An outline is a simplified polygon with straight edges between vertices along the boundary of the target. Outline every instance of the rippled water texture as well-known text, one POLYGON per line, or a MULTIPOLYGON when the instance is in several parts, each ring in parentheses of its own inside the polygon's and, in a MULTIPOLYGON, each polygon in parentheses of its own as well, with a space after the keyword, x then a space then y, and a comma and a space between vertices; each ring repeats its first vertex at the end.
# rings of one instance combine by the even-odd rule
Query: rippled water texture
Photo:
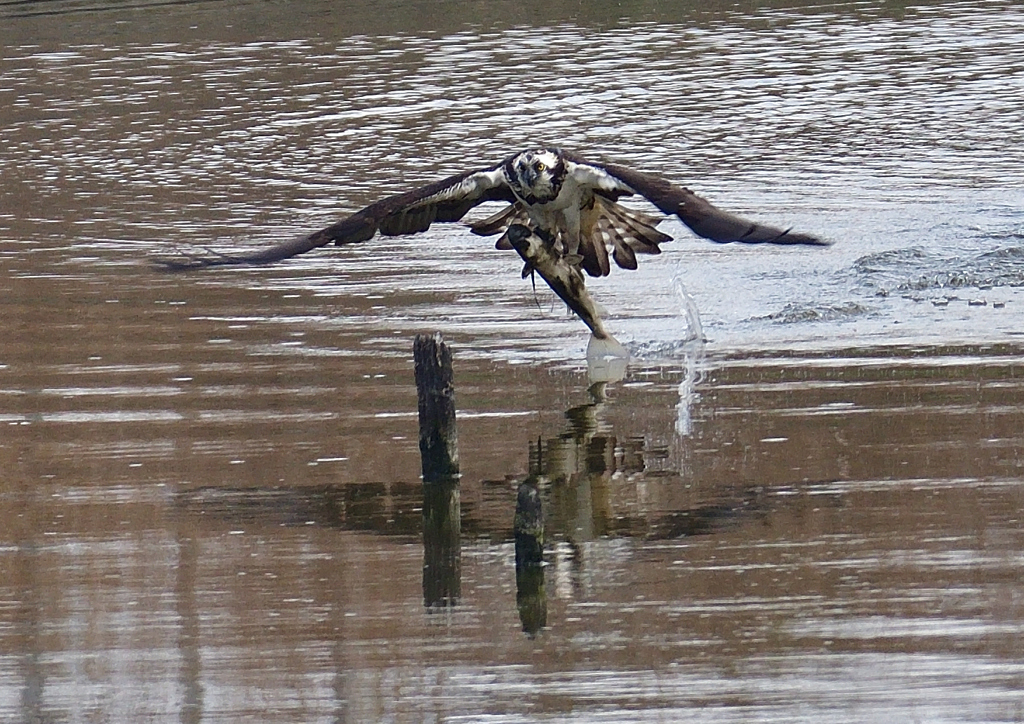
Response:
POLYGON ((401 0, 345 10, 335 3, 0 2, 0 501, 0 721, 983 722, 1024 721, 1024 532, 1024 342, 1021 332, 1024 278, 1024 11, 1012 2, 835 5, 418 3, 401 0), (260 247, 321 227, 383 195, 498 159, 541 140, 665 175, 732 211, 833 239, 829 249, 743 248, 701 242, 670 220, 665 253, 589 286, 635 359, 623 381, 587 391, 584 326, 520 276, 521 262, 457 226, 309 254, 271 267, 163 275, 149 262, 160 255, 260 247), (462 479, 457 492, 421 484, 411 336, 440 330, 454 347, 462 479), (518 488, 536 486, 546 516, 545 568, 516 571, 513 529, 518 488))

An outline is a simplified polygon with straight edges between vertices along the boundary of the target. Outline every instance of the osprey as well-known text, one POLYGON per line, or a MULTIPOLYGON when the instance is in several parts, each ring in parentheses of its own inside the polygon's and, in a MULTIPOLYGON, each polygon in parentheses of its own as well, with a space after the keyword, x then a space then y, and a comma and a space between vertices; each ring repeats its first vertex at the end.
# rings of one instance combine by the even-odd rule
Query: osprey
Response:
POLYGON ((260 264, 279 261, 331 243, 348 244, 370 240, 377 232, 389 236, 423 232, 434 222, 458 222, 474 207, 488 201, 505 202, 509 205, 494 215, 468 225, 473 233, 484 236, 499 235, 497 249, 513 249, 507 233, 510 226, 524 226, 543 240, 558 258, 594 277, 610 274, 609 254, 620 268, 636 269, 638 254, 660 254, 660 244, 673 238, 654 227, 661 219, 625 208, 617 202, 621 197, 641 195, 666 215, 676 215, 693 233, 716 242, 827 245, 828 241, 809 235, 746 220, 721 210, 688 189, 656 176, 617 165, 591 162, 557 148, 537 148, 519 152, 492 167, 460 173, 427 185, 382 199, 328 227, 297 239, 247 254, 209 256, 162 262, 167 268, 178 269, 237 264, 260 264))

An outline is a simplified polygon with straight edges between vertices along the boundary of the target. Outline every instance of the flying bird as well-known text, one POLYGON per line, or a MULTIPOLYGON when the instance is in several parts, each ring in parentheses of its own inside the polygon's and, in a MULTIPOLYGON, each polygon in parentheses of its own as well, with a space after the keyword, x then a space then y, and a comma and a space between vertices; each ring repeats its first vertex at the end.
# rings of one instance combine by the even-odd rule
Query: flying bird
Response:
POLYGON ((172 270, 239 264, 264 264, 278 261, 333 243, 337 245, 365 242, 379 233, 388 236, 420 233, 436 222, 459 222, 471 209, 487 201, 507 202, 507 206, 489 217, 469 224, 471 232, 483 236, 499 236, 496 245, 498 249, 514 249, 507 232, 511 226, 524 227, 541 238, 560 259, 594 277, 609 275, 612 260, 623 269, 637 269, 637 254, 660 254, 660 244, 673 238, 654 227, 662 219, 621 206, 618 199, 639 194, 665 214, 675 215, 698 236, 717 242, 823 245, 830 243, 818 237, 748 220, 721 210, 696 194, 661 177, 613 164, 592 162, 558 148, 535 148, 516 153, 495 166, 460 173, 427 185, 384 198, 330 226, 303 237, 249 253, 227 255, 213 254, 159 262, 172 270))

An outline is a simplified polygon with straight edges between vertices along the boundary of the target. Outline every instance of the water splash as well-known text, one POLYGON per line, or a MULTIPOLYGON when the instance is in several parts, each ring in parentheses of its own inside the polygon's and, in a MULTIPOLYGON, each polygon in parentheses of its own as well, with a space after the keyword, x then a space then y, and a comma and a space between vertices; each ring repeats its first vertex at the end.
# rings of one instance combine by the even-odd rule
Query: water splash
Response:
POLYGON ((954 255, 940 254, 920 248, 897 249, 861 257, 854 264, 854 270, 868 287, 874 288, 879 296, 894 294, 913 296, 951 289, 986 289, 994 287, 1024 287, 1024 250, 1017 246, 979 252, 972 251, 954 255))
POLYGON ((693 431, 692 411, 701 396, 696 390, 697 386, 703 379, 704 365, 704 346, 702 341, 696 340, 689 344, 684 354, 682 368, 684 373, 678 387, 678 401, 676 405, 676 418, 674 428, 676 435, 681 438, 690 437, 693 431))
POLYGON ((684 319, 686 323, 686 333, 680 340, 685 342, 704 341, 704 336, 699 311, 695 302, 683 283, 681 275, 677 274, 672 278, 672 285, 684 319))

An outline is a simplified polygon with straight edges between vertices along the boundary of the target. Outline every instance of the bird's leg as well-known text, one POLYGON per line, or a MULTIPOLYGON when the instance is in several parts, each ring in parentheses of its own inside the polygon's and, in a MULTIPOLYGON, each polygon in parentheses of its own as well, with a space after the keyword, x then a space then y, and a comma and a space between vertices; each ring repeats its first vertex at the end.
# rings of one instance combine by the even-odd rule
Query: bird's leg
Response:
POLYGON ((570 232, 566 231, 559 235, 559 247, 558 254, 575 270, 579 271, 584 257, 579 253, 580 240, 578 234, 574 235, 570 232))
MULTIPOLYGON (((578 253, 579 241, 577 236, 575 250, 565 246, 566 232, 551 231, 540 226, 531 229, 533 233, 539 237, 550 252, 567 263, 573 271, 580 273, 583 257, 578 253)), ((525 278, 527 271, 524 267, 523 276, 525 278)))

